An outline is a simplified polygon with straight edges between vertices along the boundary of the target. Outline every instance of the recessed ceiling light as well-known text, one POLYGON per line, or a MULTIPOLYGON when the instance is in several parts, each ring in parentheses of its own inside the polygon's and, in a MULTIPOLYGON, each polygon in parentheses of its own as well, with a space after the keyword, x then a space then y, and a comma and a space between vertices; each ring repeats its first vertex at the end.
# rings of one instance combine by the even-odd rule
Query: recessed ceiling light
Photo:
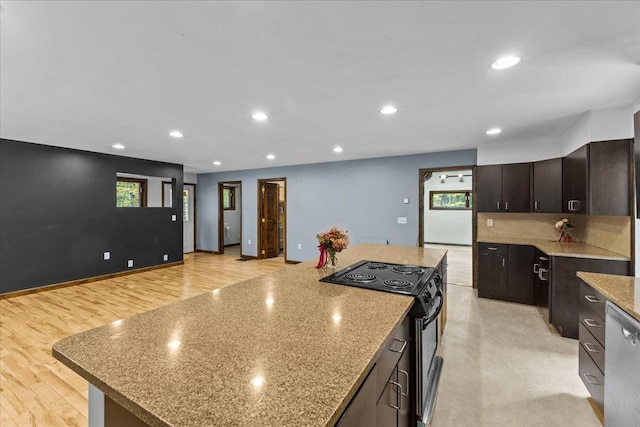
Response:
POLYGON ((215 161, 214 160, 213 165, 218 166, 222 165, 221 164, 221 162, 219 161, 215 161))
POLYGON ((268 117, 265 112, 259 111, 257 112, 255 112, 252 116, 253 119, 257 121, 265 121, 269 118, 268 117))
POLYGON ((275 159, 275 155, 273 154, 269 154, 265 157, 269 160, 273 160, 275 159))
POLYGON ((183 136, 183 135, 180 131, 176 130, 169 132, 169 135, 175 138, 182 138, 183 136))
POLYGON ((397 112, 397 108, 391 105, 386 105, 388 106, 384 106, 379 112, 385 115, 389 115, 393 114, 397 112))
POLYGON ((496 135, 502 132, 500 128, 492 128, 486 131, 487 136, 488 135, 496 135))
POLYGON ((125 149, 125 146, 123 144, 117 143, 111 146, 115 149, 121 150, 125 149))
POLYGON ((334 147, 333 150, 334 152, 339 153, 343 151, 343 148, 338 146, 334 147))
POLYGON ((490 66, 494 69, 500 70, 512 67, 516 65, 520 62, 520 57, 514 56, 506 56, 498 59, 490 66))

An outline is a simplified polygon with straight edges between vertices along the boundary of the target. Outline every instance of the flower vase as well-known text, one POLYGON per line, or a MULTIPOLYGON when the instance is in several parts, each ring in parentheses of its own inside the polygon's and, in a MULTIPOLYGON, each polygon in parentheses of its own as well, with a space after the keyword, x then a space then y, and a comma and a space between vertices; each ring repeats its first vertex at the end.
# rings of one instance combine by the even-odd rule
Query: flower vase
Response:
POLYGON ((338 261, 335 252, 329 251, 326 267, 332 269, 336 269, 338 265, 338 261))
POLYGON ((566 242, 568 243, 572 241, 572 237, 569 235, 563 232, 562 234, 561 232, 560 240, 558 240, 562 242, 566 242))

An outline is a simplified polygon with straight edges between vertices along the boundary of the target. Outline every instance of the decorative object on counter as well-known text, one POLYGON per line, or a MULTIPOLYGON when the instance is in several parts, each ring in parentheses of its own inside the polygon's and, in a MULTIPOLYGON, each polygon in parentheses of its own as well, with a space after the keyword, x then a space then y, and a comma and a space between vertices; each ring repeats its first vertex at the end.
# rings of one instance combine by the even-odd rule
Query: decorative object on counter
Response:
POLYGON ((571 234, 572 234, 576 226, 567 218, 562 218, 554 225, 554 230, 555 230, 561 233, 559 239, 560 242, 571 242, 572 238, 571 234))
POLYGON ((346 249, 349 243, 348 231, 338 227, 333 227, 325 232, 317 234, 316 237, 319 243, 318 247, 320 254, 316 268, 321 268, 327 266, 331 268, 337 268, 337 262, 336 253, 340 252, 344 249, 346 249))

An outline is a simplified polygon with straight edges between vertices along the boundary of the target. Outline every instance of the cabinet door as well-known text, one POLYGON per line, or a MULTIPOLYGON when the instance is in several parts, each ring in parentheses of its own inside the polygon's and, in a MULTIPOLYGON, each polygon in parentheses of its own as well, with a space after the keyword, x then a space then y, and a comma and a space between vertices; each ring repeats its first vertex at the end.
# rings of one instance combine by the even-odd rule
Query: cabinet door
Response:
POLYGON ((563 160, 563 212, 568 213, 587 213, 587 207, 588 163, 588 146, 585 145, 566 156, 563 160))
POLYGON ((398 383, 397 369, 389 380, 384 389, 384 390, 377 403, 375 412, 376 420, 376 424, 370 424, 370 426, 375 425, 379 427, 393 427, 397 426, 398 414, 398 410, 400 402, 399 398, 400 396, 399 390, 396 385, 392 384, 391 381, 398 383))
POLYGON ((535 249, 531 246, 517 245, 509 245, 508 254, 508 285, 507 296, 509 301, 527 304, 535 304, 534 279, 533 269, 535 249))
POLYGON ((591 143, 589 149, 589 215, 608 215, 631 216, 630 205, 631 171, 630 167, 631 155, 631 140, 617 140, 591 143))
POLYGON ((518 164, 506 164, 502 166, 502 201, 501 210, 507 212, 530 212, 530 163, 522 163, 518 164))
POLYGON ((336 427, 369 427, 377 424, 376 417, 377 413, 376 408, 377 396, 376 389, 377 391, 376 382, 377 366, 374 366, 352 400, 340 419, 336 424, 336 427))
POLYGON ((533 212, 546 213, 558 213, 563 211, 562 194, 562 158, 557 158, 533 163, 533 212))
POLYGON ((578 271, 625 275, 629 274, 629 262, 625 261, 562 257, 552 257, 550 291, 550 321, 558 330, 562 336, 578 339, 579 335, 578 325, 579 321, 580 293, 580 280, 577 276, 578 271))
POLYGON ((412 415, 412 407, 414 399, 414 393, 411 382, 412 375, 409 351, 405 351, 398 364, 398 376, 399 382, 402 386, 402 392, 399 398, 400 400, 400 408, 398 411, 398 427, 408 427, 411 425, 412 415))
POLYGON ((507 273, 506 256, 502 255, 496 255, 483 253, 479 253, 478 260, 478 296, 486 298, 501 299, 503 300, 507 298, 507 273))
POLYGON ((481 166, 477 167, 476 176, 476 188, 475 201, 478 212, 496 212, 501 210, 502 204, 502 165, 491 165, 489 166, 481 166))

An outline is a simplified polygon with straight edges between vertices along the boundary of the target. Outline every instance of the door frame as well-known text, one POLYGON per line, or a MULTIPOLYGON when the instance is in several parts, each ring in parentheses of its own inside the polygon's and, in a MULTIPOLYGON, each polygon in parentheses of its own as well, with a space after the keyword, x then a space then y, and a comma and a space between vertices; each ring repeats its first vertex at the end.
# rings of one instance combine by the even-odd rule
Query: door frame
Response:
MULTIPOLYGON (((218 249, 217 254, 224 254, 224 220, 223 197, 223 187, 231 185, 238 185, 240 193, 240 197, 242 197, 242 181, 219 181, 218 184, 218 249)), ((240 207, 240 257, 244 257, 242 249, 243 248, 242 225, 242 213, 243 205, 241 202, 240 207)))
POLYGON ((285 263, 289 262, 287 255, 287 243, 288 231, 287 223, 288 219, 287 206, 287 190, 286 177, 277 177, 279 178, 258 179, 257 182, 257 251, 257 259, 266 259, 262 254, 262 228, 260 218, 262 207, 261 187, 263 183, 271 183, 280 181, 284 183, 284 223, 285 237, 283 243, 283 252, 285 263))
MULTIPOLYGON (((194 187, 193 198, 193 210, 194 232, 194 251, 189 253, 198 252, 197 243, 197 183, 183 183, 183 191, 185 185, 191 185, 194 187)), ((174 180, 170 181, 162 181, 161 196, 161 201, 163 208, 165 204, 165 200, 164 189, 165 184, 169 184, 172 189, 178 185, 174 186, 174 180)), ((179 199, 182 200, 182 198, 179 199)))
POLYGON ((424 247, 424 207, 425 203, 424 196, 424 177, 426 173, 434 173, 450 171, 471 170, 472 176, 472 194, 473 198, 472 211, 472 266, 473 271, 472 284, 473 288, 476 288, 477 260, 476 245, 477 247, 477 225, 476 190, 476 175, 477 165, 464 165, 462 166, 455 166, 424 168, 420 168, 418 175, 419 186, 418 205, 418 247, 424 247))

